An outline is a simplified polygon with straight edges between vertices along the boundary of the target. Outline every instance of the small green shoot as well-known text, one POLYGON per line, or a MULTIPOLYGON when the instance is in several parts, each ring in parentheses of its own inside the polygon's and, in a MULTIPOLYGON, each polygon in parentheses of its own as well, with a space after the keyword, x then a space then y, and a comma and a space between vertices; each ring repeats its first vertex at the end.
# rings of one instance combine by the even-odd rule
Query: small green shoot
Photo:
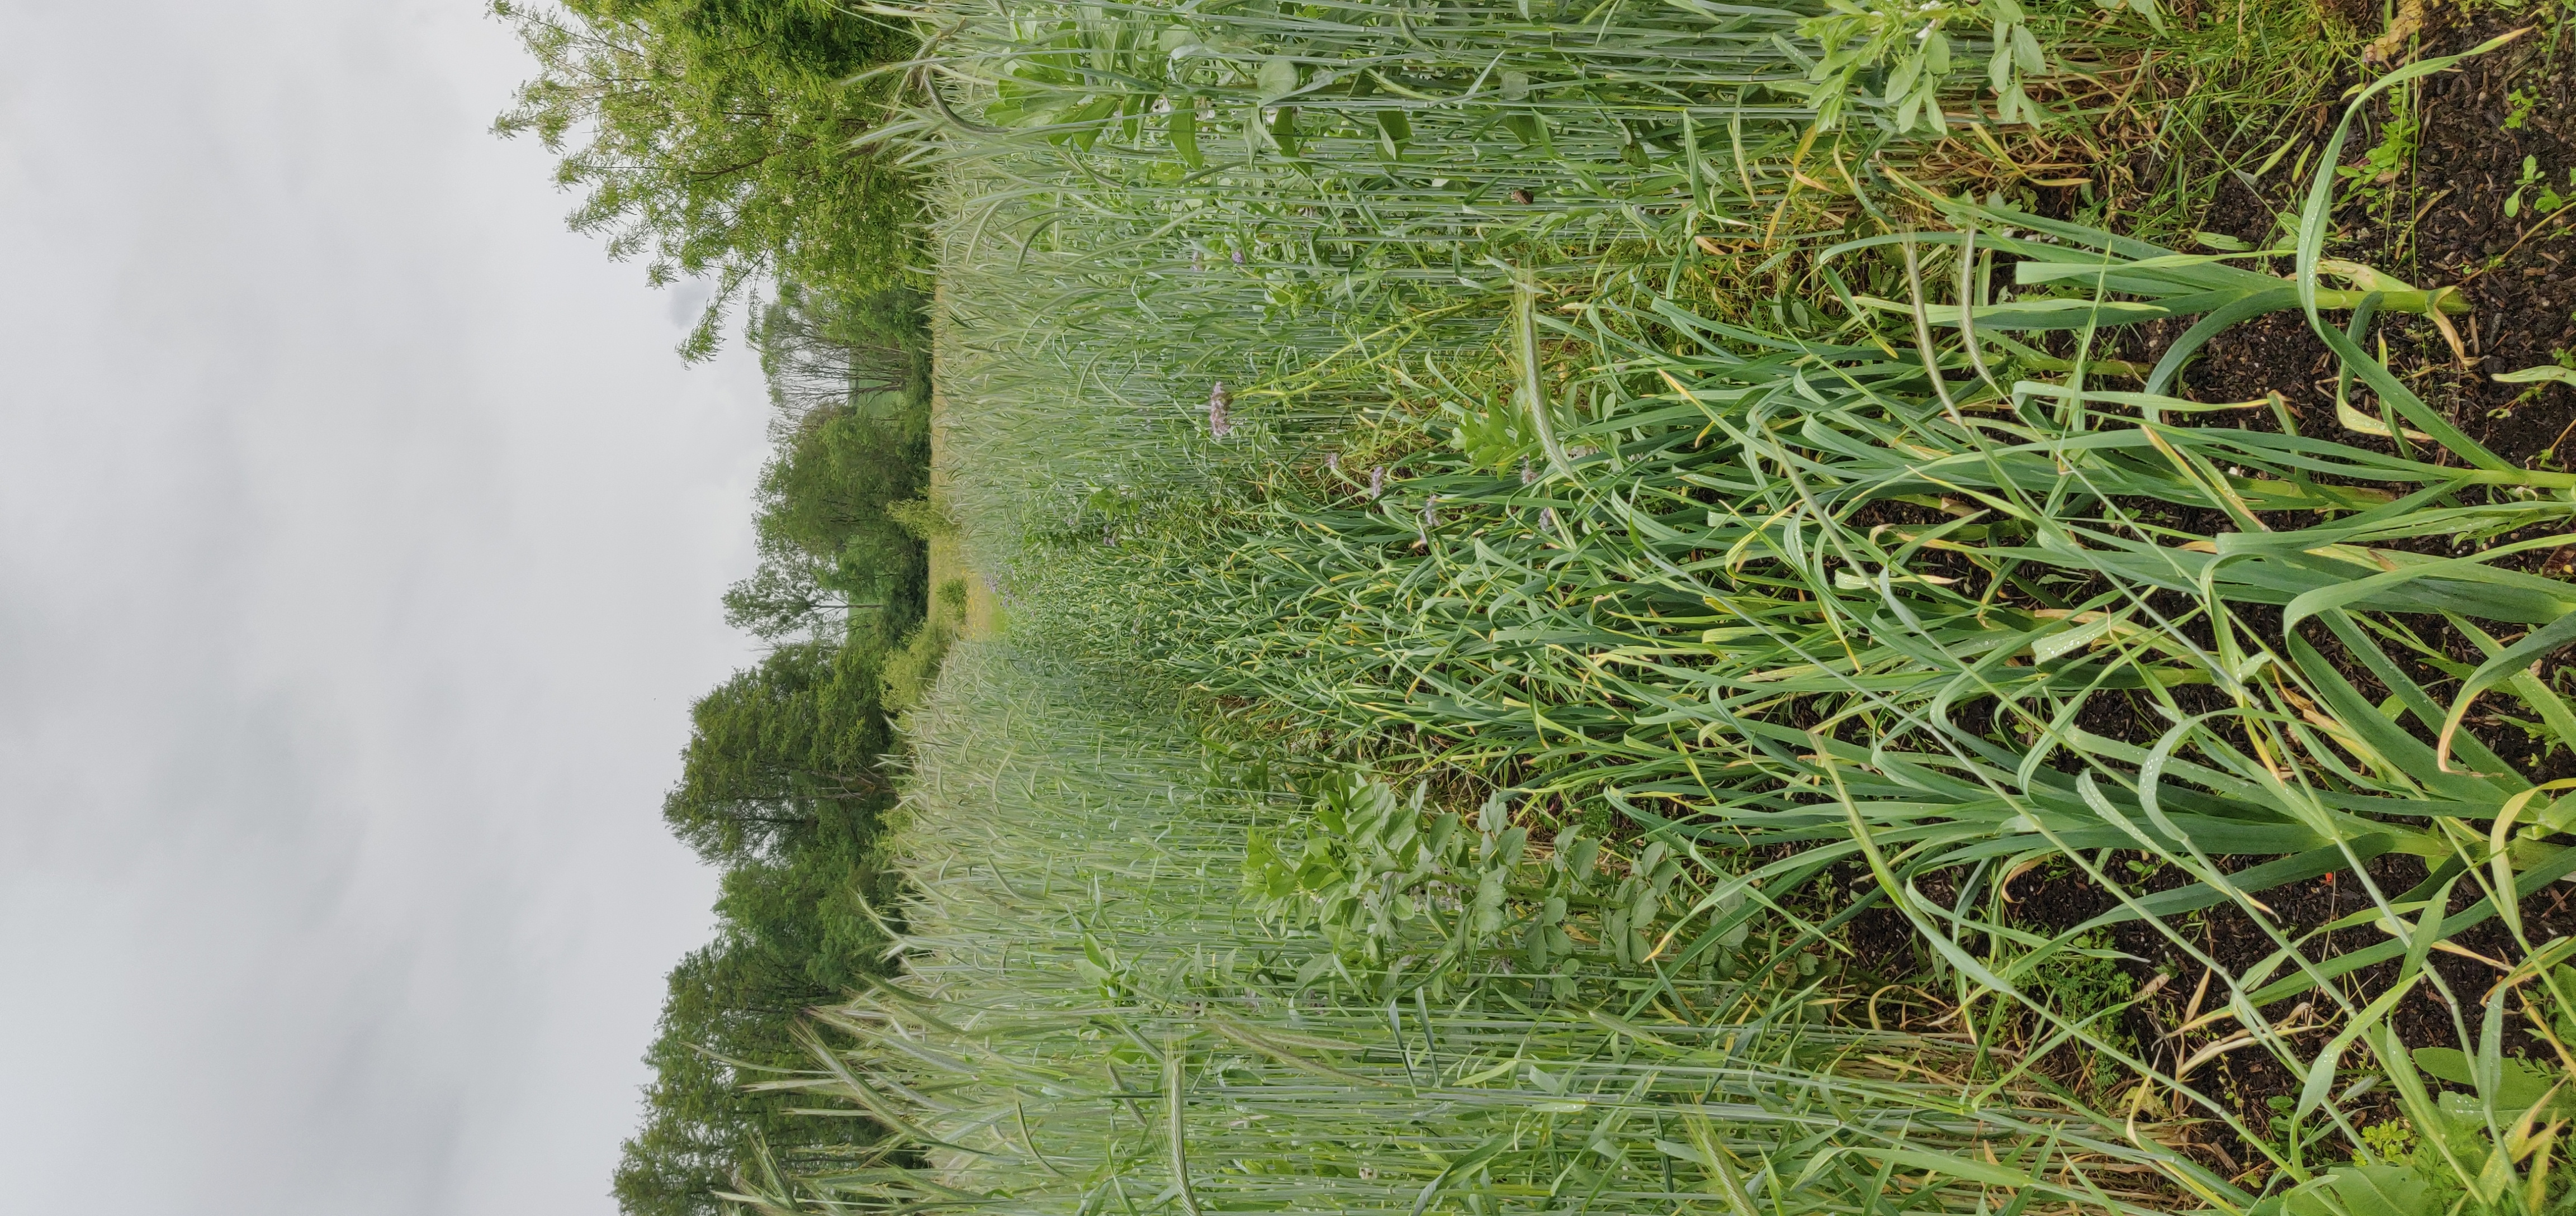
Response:
POLYGON ((2518 130, 2523 128, 2530 117, 2538 101, 2537 94, 2527 87, 2517 87, 2508 96, 2508 112, 2503 124, 2504 130, 2518 130))
POLYGON ((2535 218, 2550 216, 2576 201, 2576 169, 2570 170, 2568 191, 2562 194, 2555 183, 2549 181, 2539 168, 2536 156, 2526 155, 2515 189, 2503 204, 2503 214, 2508 218, 2515 218, 2522 213, 2524 194, 2538 186, 2538 192, 2532 196, 2532 210, 2535 218))
POLYGON ((2389 197, 2389 189, 2413 162, 2420 140, 2415 88, 2408 86, 2392 89, 2389 94, 2389 116, 2380 128, 2380 141, 2366 150, 2358 163, 2337 166, 2336 173, 2350 183, 2356 195, 2366 201, 2374 209, 2382 209, 2389 197))
POLYGON ((2536 156, 2526 155, 2523 162, 2521 174, 2514 190, 2508 197, 2503 205, 2503 215, 2508 218, 2515 218, 2520 214, 2524 193, 2541 180, 2537 165, 2536 156))

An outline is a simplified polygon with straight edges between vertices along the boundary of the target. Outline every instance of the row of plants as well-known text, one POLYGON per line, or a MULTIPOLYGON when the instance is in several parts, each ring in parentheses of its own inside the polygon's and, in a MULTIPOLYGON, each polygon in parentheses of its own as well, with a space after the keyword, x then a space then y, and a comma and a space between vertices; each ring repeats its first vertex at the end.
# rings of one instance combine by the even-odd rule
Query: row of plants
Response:
POLYGON ((2118 1212, 2157 1210, 2160 1181, 2186 1178, 2213 1202, 2243 1208, 2253 1199, 2189 1160, 1996 1064, 2016 1057, 1957 1030, 1930 1033, 1858 1026, 1801 960, 1803 940, 1691 845, 1628 852, 1573 829, 1533 842, 1502 795, 1465 817, 1363 776, 1308 773, 1312 805, 1272 779, 1281 772, 1207 745, 1185 721, 1084 676, 1080 666, 1011 645, 973 644, 952 659, 934 700, 912 717, 913 789, 889 846, 906 864, 902 976, 814 1014, 809 1069, 768 1084, 895 1129, 878 1158, 833 1171, 751 1171, 726 1197, 760 1211, 1673 1211, 2021 1210, 2039 1204, 2118 1212))
MULTIPOLYGON (((1244 162, 1174 186, 1149 124, 1092 116, 1112 160, 1059 129, 1061 152, 958 173, 950 237, 962 391, 1101 442, 1068 459, 1007 446, 1044 429, 995 418, 981 451, 1020 509, 983 512, 1003 537, 1052 537, 1020 571, 1033 623, 1195 687, 1257 734, 1426 779, 1441 796, 1415 811, 1346 769, 1311 786, 1289 847, 1246 825, 1247 907, 1273 911, 1271 949, 1334 961, 1263 973, 1333 1001, 1508 992, 1530 1012, 1634 1013, 1592 984, 1729 977, 1774 1012, 1816 983, 1828 1025, 1938 1026, 1978 1049, 1946 1077, 1986 1102, 2024 1086, 2110 1125, 2152 1178, 2135 1201, 2155 1207, 2550 1208, 2567 937, 2537 912, 2570 869, 2560 783, 2534 779, 2576 736, 2547 660, 2570 640, 2567 585, 2523 560, 2564 547, 2572 479, 2490 451, 2392 369, 2379 333, 2456 329, 2460 296, 2325 254, 2356 175, 2338 172, 2370 101, 2454 66, 2431 59, 2388 75, 2295 159, 2303 202, 2274 231, 2174 250, 1990 199, 1993 170, 1909 144, 1895 114, 1858 139, 1815 108, 1776 125, 1699 109, 1684 95, 1663 176, 1506 191, 1537 173, 1495 146, 1422 157, 1462 201, 1416 197, 1423 227, 1389 223, 1409 160, 1357 88, 1296 111, 1299 145, 1248 133, 1244 162), (2303 320, 2334 360, 2331 413, 2191 393, 2181 372, 2206 345, 2274 313, 2303 320), (1540 863, 1568 873, 1587 829, 1628 865, 1598 922, 1553 935, 1572 903, 1541 876, 1436 859, 1501 856, 1501 827, 1571 834, 1540 863), (1067 295, 1033 327, 974 312, 984 274, 1067 295), (978 264, 971 247, 1023 204, 1044 217, 1004 268, 978 264), (1670 909, 1628 903, 1670 857, 1698 888, 1670 909), (2341 878, 2333 916, 2266 902, 2341 878), (1768 926, 1786 954, 1743 959, 1718 944, 1768 926), (2077 912, 2020 908, 2029 886, 2083 891, 2077 912), (1407 954, 1399 925, 1437 926, 1407 954), (1051 164, 1086 174, 1037 189, 1051 164), (2216 926, 2261 948, 2221 951, 2216 926)), ((1527 1200, 1487 1175, 1406 1188, 1411 1211, 1527 1200)), ((1465 53, 1430 111, 1502 136, 1509 106, 1479 117, 1465 53)), ((881 1004, 851 1024, 869 1061, 904 1016, 881 1004)), ((1684 1168, 1658 1202, 1712 1179, 1684 1168)), ((980 64, 1004 99, 1030 88, 980 64)), ((1474 1153, 1423 1154, 1435 1175, 1474 1153)))
POLYGON ((941 376, 988 421, 956 431, 966 510, 1041 531, 1112 533, 1142 513, 1263 476, 1263 459, 1235 456, 1254 435, 1174 457, 1174 425, 1224 403, 1207 436, 1334 433, 1383 403, 1386 359, 1483 351, 1508 307, 1515 268, 1569 283, 1611 276, 1670 289, 1711 283, 1703 254, 1726 254, 1716 279, 1771 277, 1777 252, 1829 243, 1857 213, 1854 175, 1876 159, 1926 163, 2023 193, 1995 108, 2034 89, 2070 109, 2095 92, 2084 78, 2152 28, 2087 5, 1783 6, 1670 7, 1649 13, 1558 5, 1045 5, 1013 1, 905 11, 936 37, 915 69, 927 104, 870 146, 905 144, 932 181, 932 242, 952 325, 941 376), (1947 108, 1908 111, 1887 85, 1947 108))
POLYGON ((2441 316, 2442 298, 2356 265, 2337 268, 2353 286, 2323 289, 2316 241, 2333 179, 2321 175, 2288 280, 2034 216, 1952 203, 1952 231, 1871 238, 1826 251, 1823 262, 1893 245, 1905 272, 1897 300, 1845 288, 1845 312, 1806 335, 1589 302, 1576 317, 1518 320, 1518 388, 1422 401, 1423 447, 1377 492, 1331 479, 1271 503, 1277 524, 1187 572, 1208 619, 1171 660, 1260 716, 1384 740, 1378 759, 1461 770, 1656 839, 1736 847, 1731 869, 1780 893, 1839 859, 1871 879, 1835 918, 1893 911, 1915 947, 1893 975, 2037 1056, 2078 1050, 2093 1066, 2060 1070, 2070 1091, 2112 1107, 2214 1121, 2286 1186, 2343 1163, 2403 1168, 2363 1133, 2373 1123, 2456 1130, 2414 1070, 2466 1083, 2482 1057, 2485 1140, 2452 1131, 2427 1185, 2538 1202, 2546 1187, 2496 1163, 2523 1116, 2549 1121, 2548 1081, 2501 1096, 2501 1037, 2512 1028, 2550 1081, 2564 1075, 2557 965, 2576 941, 2522 917, 2576 867, 2569 780, 2536 779, 2576 724, 2544 661, 2576 639, 2576 589, 2508 563, 2568 545, 2576 478, 2508 463, 2469 438, 2362 350, 2374 314, 2398 306, 2441 316), (2174 370, 2226 326, 2303 304, 2351 383, 2377 387, 2378 419, 2348 404, 2305 434, 2279 398, 2215 403, 2169 395, 2174 370), (2061 976, 2121 955, 2165 964, 2130 985, 2140 1017, 2062 992, 2061 976), (2233 1076, 2193 1077, 2210 1052, 2267 1051, 2297 1082, 2278 1112, 2233 1076), (2014 879, 2044 866, 2068 872, 2091 897, 2056 921, 2020 907, 2014 879), (2151 367, 2097 356, 2120 326, 2194 320, 2151 367), (2336 917, 2269 907, 2279 889, 2340 877, 2349 889, 2336 917), (2193 917, 2216 910, 2264 943, 2258 959, 2222 961, 2193 917), (2503 976, 2425 967, 2435 943, 2491 961, 2503 976), (2460 1014, 2401 1024, 2396 1012, 2423 986, 2460 1014), (2188 1009, 2142 1007, 2144 982, 2191 985, 2188 1009), (2440 646, 2442 624, 2483 652, 2457 663, 2440 646), (1989 257, 2012 264, 2013 291, 1985 281, 1989 257))

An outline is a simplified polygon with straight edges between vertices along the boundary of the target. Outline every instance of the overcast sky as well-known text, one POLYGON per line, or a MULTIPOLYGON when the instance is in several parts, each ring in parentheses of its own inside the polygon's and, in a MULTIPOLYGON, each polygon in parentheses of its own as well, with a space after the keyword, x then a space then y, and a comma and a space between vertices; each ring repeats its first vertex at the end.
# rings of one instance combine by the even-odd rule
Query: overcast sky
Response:
POLYGON ((636 1103, 663 970, 707 934, 714 881, 658 827, 690 701, 749 653, 721 624, 717 595, 751 566, 748 496, 762 452, 763 405, 748 358, 685 369, 672 353, 693 310, 565 229, 543 150, 485 133, 524 69, 509 34, 470 0, 0 0, 0 1171, 11 1212, 595 1214, 636 1103))

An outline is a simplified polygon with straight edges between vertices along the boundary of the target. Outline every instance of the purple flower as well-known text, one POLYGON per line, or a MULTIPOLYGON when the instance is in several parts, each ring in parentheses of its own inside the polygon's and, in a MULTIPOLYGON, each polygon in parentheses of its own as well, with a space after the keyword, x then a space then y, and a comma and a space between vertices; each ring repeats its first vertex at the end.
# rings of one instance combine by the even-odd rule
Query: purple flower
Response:
POLYGON ((1230 419, 1229 411, 1231 396, 1225 384, 1220 380, 1212 388, 1208 403, 1210 436, 1214 439, 1222 440, 1228 436, 1233 428, 1230 419))
POLYGON ((1377 499, 1382 493, 1384 488, 1386 471, 1383 465, 1373 468, 1370 478, 1367 498, 1371 500, 1377 499))

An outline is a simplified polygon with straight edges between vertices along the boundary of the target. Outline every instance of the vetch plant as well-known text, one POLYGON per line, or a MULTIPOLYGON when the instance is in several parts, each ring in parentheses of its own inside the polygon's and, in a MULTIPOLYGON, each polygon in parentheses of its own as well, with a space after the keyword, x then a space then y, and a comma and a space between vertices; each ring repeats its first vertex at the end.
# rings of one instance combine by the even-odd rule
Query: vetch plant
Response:
POLYGON ((2534 215, 2545 217, 2567 206, 2571 196, 2576 196, 2576 169, 2571 169, 2569 175, 2570 195, 2562 195, 2554 183, 2548 182, 2538 166, 2536 156, 2526 155, 2513 191, 2505 200, 2502 210, 2507 219, 2516 217, 2522 212, 2524 195, 2537 185, 2539 192, 2533 196, 2534 215))
MULTIPOLYGON (((2029 25, 2029 14, 2014 0, 1829 0, 1829 12, 1801 23, 1800 32, 1816 42, 1819 52, 1805 76, 1817 105, 1819 128, 1831 130, 1846 120, 1847 106, 1865 97, 1885 112, 1894 131, 1908 132, 1920 125, 1937 134, 1950 123, 1939 99, 1955 68, 1977 67, 1961 35, 1985 34, 1982 67, 2001 123, 2040 122, 2045 114, 2026 92, 2026 83, 2048 71, 2047 57, 2029 25), (1875 76, 1878 96, 1869 99, 1863 80, 1875 76)), ((2125 0, 2126 5, 2161 30, 2161 18, 2153 0, 2125 0)))
MULTIPOLYGON (((1669 952, 1675 965, 1715 966, 1719 956, 1705 947, 1676 949, 1656 931, 1702 892, 1686 880, 1682 857, 1666 844, 1653 841, 1615 872, 1599 841, 1570 826, 1558 832, 1544 858, 1527 857, 1528 828, 1509 823, 1507 797, 1498 792, 1481 805, 1472 828, 1455 812, 1425 816, 1427 786, 1417 785, 1409 801, 1362 772, 1327 777, 1312 807, 1303 842, 1292 850, 1266 833, 1252 834, 1245 863, 1246 889, 1262 914, 1281 924, 1314 928, 1334 948, 1346 975, 1413 971, 1431 974, 1435 994, 1468 973, 1521 971, 1567 997, 1584 966, 1634 968, 1669 952)), ((1723 948, 1742 944, 1740 898, 1724 909, 1711 942, 1723 948)))

